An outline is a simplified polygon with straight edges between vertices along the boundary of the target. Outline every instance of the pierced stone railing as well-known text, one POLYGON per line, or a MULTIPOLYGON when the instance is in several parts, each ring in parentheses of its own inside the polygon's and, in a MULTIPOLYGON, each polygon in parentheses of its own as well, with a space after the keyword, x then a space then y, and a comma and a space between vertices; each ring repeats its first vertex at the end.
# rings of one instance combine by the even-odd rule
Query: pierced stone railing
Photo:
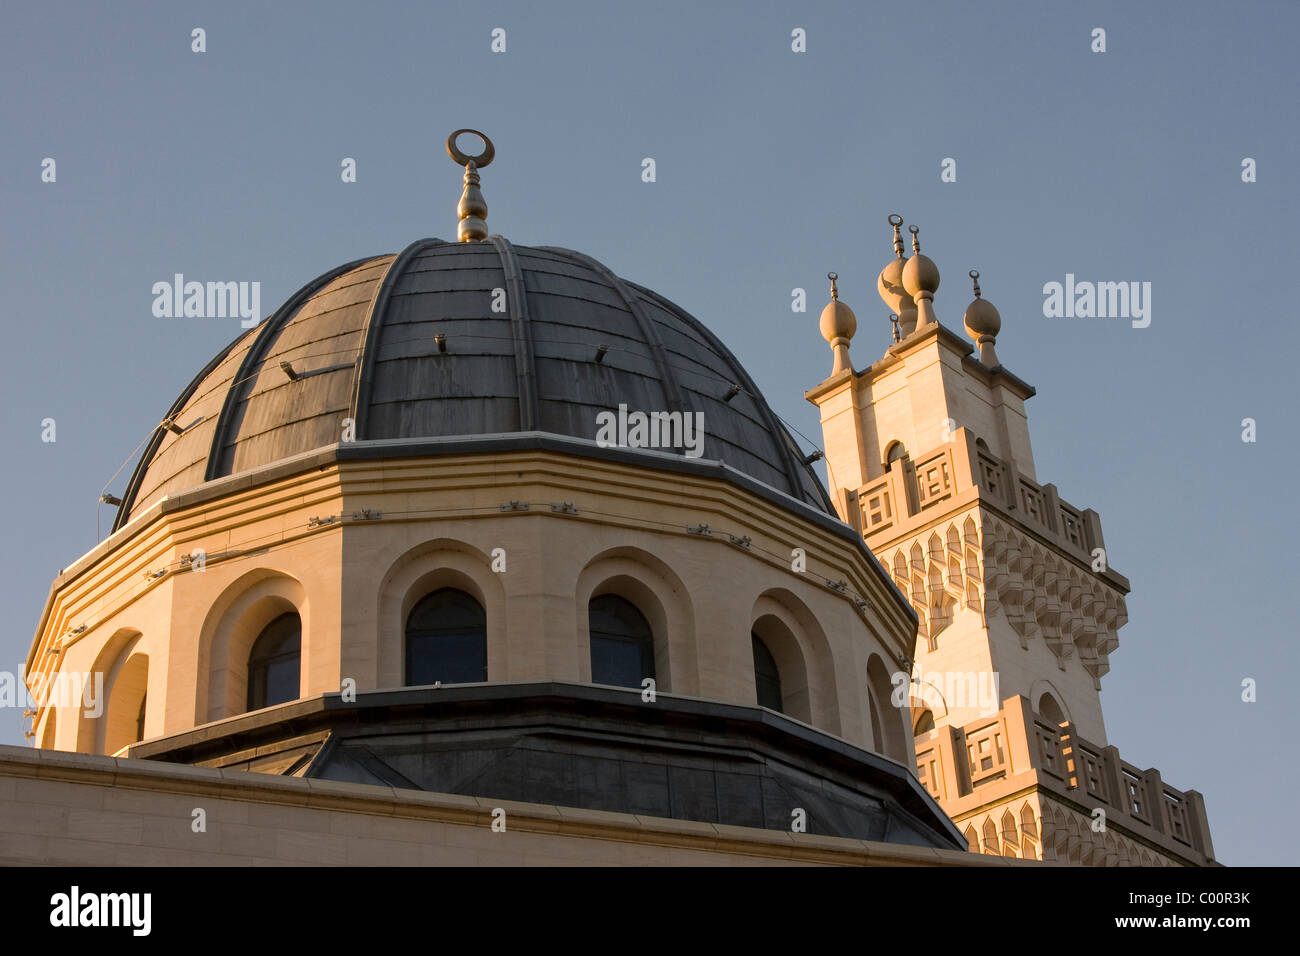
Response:
POLYGON ((932 511, 965 503, 972 489, 978 489, 978 497, 1078 558, 1092 562, 1094 549, 1104 548, 1099 517, 1092 509, 1079 509, 1060 498, 1053 484, 1039 484, 1017 470, 1014 461, 998 459, 975 441, 965 428, 955 430, 953 440, 915 460, 905 457, 892 463, 888 472, 847 494, 847 515, 868 540, 885 531, 890 539, 930 520, 932 511))
POLYGON ((957 727, 943 726, 914 738, 919 779, 950 815, 965 812, 996 796, 1001 789, 1018 790, 1034 785, 1065 798, 1086 814, 1103 807, 1107 824, 1165 849, 1166 854, 1192 864, 1212 863, 1213 851, 1203 797, 1195 790, 1181 791, 1164 783, 1157 769, 1142 770, 1122 760, 1116 747, 1098 745, 1079 736, 1072 722, 1054 725, 1033 712, 1026 697, 1006 698, 998 714, 957 727))

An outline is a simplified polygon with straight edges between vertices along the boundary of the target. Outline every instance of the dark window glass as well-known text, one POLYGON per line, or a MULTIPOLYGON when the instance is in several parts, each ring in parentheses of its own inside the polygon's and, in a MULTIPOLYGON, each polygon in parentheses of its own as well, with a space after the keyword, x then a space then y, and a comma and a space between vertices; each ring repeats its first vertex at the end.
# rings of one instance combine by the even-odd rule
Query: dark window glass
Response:
POLYGON ((756 687, 759 705, 778 712, 783 712, 783 701, 779 671, 772 655, 764 643, 755 633, 751 633, 756 687))
POLYGON ((589 607, 592 679, 593 683, 627 687, 641 688, 643 678, 655 678, 654 645, 653 636, 647 621, 636 607, 624 599, 615 595, 601 595, 591 600, 589 607))
POLYGON ((923 733, 927 733, 935 729, 935 723, 932 712, 927 709, 918 718, 914 730, 914 735, 919 735, 923 733))
POLYGON ((249 660, 248 683, 248 710, 254 710, 294 700, 299 697, 300 679, 301 623, 297 613, 289 612, 278 617, 266 626, 253 645, 249 660))
POLYGON ((450 684, 482 682, 487 681, 487 652, 485 611, 475 598, 459 590, 444 588, 427 595, 411 611, 406 624, 406 686, 417 686, 438 683, 450 684))

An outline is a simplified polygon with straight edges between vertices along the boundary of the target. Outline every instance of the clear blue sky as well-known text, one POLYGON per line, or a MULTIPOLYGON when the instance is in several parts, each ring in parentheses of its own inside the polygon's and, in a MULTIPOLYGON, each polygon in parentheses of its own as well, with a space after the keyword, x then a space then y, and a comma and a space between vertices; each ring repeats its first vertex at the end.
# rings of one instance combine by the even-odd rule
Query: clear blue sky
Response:
MULTIPOLYGON (((886 311, 874 292, 875 275, 891 255, 886 215, 901 212, 943 272, 938 318, 958 329, 973 267, 1004 318, 999 358, 1040 391, 1028 406, 1040 480, 1055 482, 1066 501, 1101 512, 1111 563, 1131 579, 1130 618, 1102 691, 1108 732, 1126 760, 1205 794, 1219 858, 1230 864, 1295 863, 1297 844, 1286 807, 1300 787, 1292 718, 1300 663, 1296 619, 1297 344, 1294 276, 1300 9, 1295 3, 656 3, 10 4, 0 36, 0 203, 3 207, 5 532, 0 670, 19 671, 53 575, 95 544, 97 494, 196 371, 239 331, 237 320, 153 318, 151 284, 172 277, 261 281, 263 314, 321 271, 362 256, 394 252, 420 236, 454 237, 459 178, 442 145, 452 128, 478 126, 495 138, 499 158, 483 175, 491 228, 520 243, 575 247, 675 301, 707 323, 741 358, 777 412, 818 441, 817 411, 801 395, 829 372, 831 357, 815 326, 830 268, 860 320, 853 356, 861 367, 888 345, 886 311), (1152 324, 1043 318, 1043 285, 1065 277, 1152 283, 1152 324), (809 312, 790 312, 791 288, 809 289, 809 312), (341 158, 357 159, 358 183, 340 183, 341 158), (207 30, 207 53, 191 53, 191 28, 207 30), (1242 158, 1257 159, 1258 183, 1241 182, 1242 158), (42 444, 40 421, 56 418, 58 442, 42 444), (1258 703, 1240 701, 1244 677, 1258 680, 1258 703), (56 158, 57 183, 40 182, 42 158, 56 158), (792 28, 807 29, 807 53, 790 51, 792 28), (1092 28, 1107 30, 1107 53, 1090 52, 1092 28), (944 157, 957 159, 957 183, 939 181, 944 157), (642 158, 656 159, 657 183, 641 182, 642 158), (1240 441, 1244 417, 1257 420, 1258 442, 1240 441), (506 53, 489 51, 494 27, 506 29, 506 53)), ((0 710, 0 741, 21 742, 21 709, 0 710)))

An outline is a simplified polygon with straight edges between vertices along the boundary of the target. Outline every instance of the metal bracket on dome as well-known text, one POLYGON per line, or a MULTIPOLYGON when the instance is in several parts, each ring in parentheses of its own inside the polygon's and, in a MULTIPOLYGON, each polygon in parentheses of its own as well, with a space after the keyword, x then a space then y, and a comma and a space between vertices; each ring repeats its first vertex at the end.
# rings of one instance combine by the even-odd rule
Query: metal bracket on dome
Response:
POLYGON ((305 371, 296 370, 289 361, 280 361, 280 366, 290 380, 295 382, 307 378, 340 370, 351 369, 356 365, 356 361, 341 363, 305 371))
POLYGON ((507 503, 501 505, 499 509, 503 512, 520 511, 528 511, 530 506, 529 503, 517 500, 512 500, 507 503))
POLYGON ((175 422, 175 415, 170 415, 161 421, 159 427, 167 430, 178 436, 184 434, 206 420, 206 416, 200 416, 188 425, 182 427, 175 422))
POLYGON ((573 514, 575 515, 579 513, 576 505, 571 502, 551 503, 551 512, 556 513, 573 514))

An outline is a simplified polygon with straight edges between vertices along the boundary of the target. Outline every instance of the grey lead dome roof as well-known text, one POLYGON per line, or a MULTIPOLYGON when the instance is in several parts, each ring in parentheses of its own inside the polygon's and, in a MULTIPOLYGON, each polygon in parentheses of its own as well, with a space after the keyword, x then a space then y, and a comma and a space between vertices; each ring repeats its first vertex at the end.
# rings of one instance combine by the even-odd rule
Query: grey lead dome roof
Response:
MULTIPOLYGON (((598 413, 625 403, 630 411, 703 411, 704 455, 827 514, 834 513, 822 485, 736 358, 698 320, 650 290, 628 282, 586 255, 558 248, 516 246, 494 235, 485 242, 457 243, 428 238, 414 243, 400 253, 352 262, 313 279, 266 320, 234 341, 199 374, 167 413, 183 433, 158 427, 130 479, 113 529, 164 496, 341 441, 343 419, 354 418, 356 441, 542 432, 595 442, 598 413), (280 363, 289 362, 298 380, 291 380, 280 363), (609 347, 598 363, 598 345, 609 347), (733 385, 742 390, 726 402, 733 385)), ((646 467, 667 467, 674 459, 642 454, 646 467)))

